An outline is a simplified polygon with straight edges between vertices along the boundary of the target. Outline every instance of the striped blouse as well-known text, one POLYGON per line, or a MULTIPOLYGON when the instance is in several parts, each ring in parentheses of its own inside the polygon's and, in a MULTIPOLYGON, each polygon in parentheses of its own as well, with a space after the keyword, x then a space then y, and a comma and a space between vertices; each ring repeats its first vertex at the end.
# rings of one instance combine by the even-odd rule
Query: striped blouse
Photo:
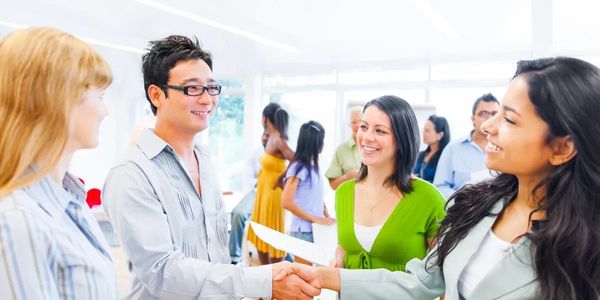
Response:
POLYGON ((117 299, 116 275, 108 245, 98 225, 84 201, 85 191, 77 179, 68 174, 64 177, 63 186, 48 177, 24 188, 16 190, 0 199, 0 299, 117 299))

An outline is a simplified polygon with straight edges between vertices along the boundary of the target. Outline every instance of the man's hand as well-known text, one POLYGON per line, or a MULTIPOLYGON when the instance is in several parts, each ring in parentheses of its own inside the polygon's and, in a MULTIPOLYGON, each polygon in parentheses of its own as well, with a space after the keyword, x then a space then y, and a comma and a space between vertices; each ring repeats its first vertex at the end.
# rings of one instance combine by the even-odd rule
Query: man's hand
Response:
POLYGON ((272 285, 272 297, 275 299, 304 299, 309 300, 320 294, 321 285, 320 283, 319 276, 315 269, 307 266, 301 266, 298 264, 292 264, 285 262, 273 264, 272 269, 273 280, 272 285))

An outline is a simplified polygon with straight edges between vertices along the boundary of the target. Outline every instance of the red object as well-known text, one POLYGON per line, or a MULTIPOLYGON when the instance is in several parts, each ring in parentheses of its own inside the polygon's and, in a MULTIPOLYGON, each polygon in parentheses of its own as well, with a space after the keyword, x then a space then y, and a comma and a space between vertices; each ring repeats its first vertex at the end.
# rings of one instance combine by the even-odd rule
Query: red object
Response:
POLYGON ((93 206, 101 205, 101 190, 100 190, 96 188, 91 188, 87 193, 86 202, 90 208, 95 207, 93 206))

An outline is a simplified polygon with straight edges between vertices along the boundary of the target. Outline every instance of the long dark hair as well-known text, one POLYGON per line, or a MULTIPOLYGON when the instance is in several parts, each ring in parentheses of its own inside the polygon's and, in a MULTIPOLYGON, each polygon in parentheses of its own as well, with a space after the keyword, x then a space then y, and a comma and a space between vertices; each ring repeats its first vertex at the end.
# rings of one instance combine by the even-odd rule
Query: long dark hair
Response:
MULTIPOLYGON (((297 162, 293 171, 295 177, 303 168, 308 171, 307 180, 310 183, 311 173, 312 175, 311 168, 315 168, 316 172, 319 172, 318 157, 322 150, 324 142, 325 130, 321 124, 315 121, 309 121, 301 126, 298 138, 296 151, 288 167, 288 171, 293 163, 297 162)), ((285 177, 287 170, 282 176, 285 177)))
MULTIPOLYGON (((528 83, 528 95, 540 117, 547 123, 549 128, 548 144, 556 137, 571 137, 577 152, 571 160, 550 170, 533 191, 533 196, 541 188, 546 189, 538 210, 545 212, 545 220, 524 235, 532 241, 532 255, 539 286, 537 298, 542 299, 600 299, 600 154, 600 124, 596 115, 600 108, 600 69, 584 61, 572 58, 560 57, 519 62, 515 76, 522 76, 528 83)), ((449 208, 438 232, 439 241, 437 251, 431 257, 436 257, 435 264, 442 267, 446 257, 479 221, 489 214, 491 207, 500 199, 505 199, 504 207, 514 199, 518 189, 518 179, 512 174, 501 174, 495 178, 475 185, 468 185, 456 192, 450 199, 455 204, 449 208)))
MULTIPOLYGON (((412 190, 412 183, 410 177, 415 166, 419 148, 419 130, 417 120, 414 112, 410 105, 404 100, 396 96, 391 95, 387 95, 371 100, 364 105, 363 114, 369 106, 374 106, 383 112, 387 114, 390 119, 394 138, 396 142, 396 149, 394 159, 394 172, 385 180, 384 185, 388 185, 395 186, 404 193, 410 193, 412 190)), ((361 164, 356 182, 365 179, 368 174, 367 165, 361 164)))
POLYGON ((287 131, 289 120, 289 115, 279 104, 275 103, 269 103, 263 110, 262 116, 267 119, 274 127, 279 133, 282 138, 286 140, 288 139, 287 131))
MULTIPOLYGON (((444 132, 444 133, 439 143, 439 148, 437 152, 431 157, 428 163, 430 165, 436 165, 440 157, 442 152, 449 142, 451 138, 449 125, 446 118, 440 116, 432 115, 427 119, 434 125, 434 129, 436 133, 444 132)), ((431 151, 431 147, 429 145, 425 151, 425 155, 431 151)))

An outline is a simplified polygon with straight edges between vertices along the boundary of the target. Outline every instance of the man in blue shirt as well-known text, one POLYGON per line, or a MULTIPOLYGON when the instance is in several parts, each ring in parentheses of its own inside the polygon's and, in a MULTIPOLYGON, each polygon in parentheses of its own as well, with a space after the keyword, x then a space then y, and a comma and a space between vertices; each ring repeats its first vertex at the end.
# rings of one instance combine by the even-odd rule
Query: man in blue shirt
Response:
POLYGON ((478 98, 473 105, 471 118, 474 128, 469 135, 447 146, 442 153, 438 162, 433 184, 437 186, 447 199, 456 191, 469 182, 475 182, 490 176, 484 162, 484 148, 487 143, 487 138, 485 133, 481 129, 481 124, 489 118, 495 115, 499 109, 499 102, 490 92, 478 98))
POLYGON ((208 127, 210 117, 215 109, 221 89, 213 74, 211 54, 200 48, 198 40, 176 35, 151 42, 151 47, 141 60, 146 97, 156 118, 155 129, 142 132, 136 146, 131 149, 126 159, 112 169, 107 177, 104 190, 105 207, 133 269, 132 287, 125 299, 239 299, 245 297, 312 299, 319 291, 315 273, 307 278, 315 278, 310 285, 293 274, 297 270, 289 263, 244 268, 232 265, 227 247, 227 219, 218 180, 217 168, 206 149, 194 143, 195 136, 208 127), (292 274, 280 280, 272 280, 281 274, 292 274))

